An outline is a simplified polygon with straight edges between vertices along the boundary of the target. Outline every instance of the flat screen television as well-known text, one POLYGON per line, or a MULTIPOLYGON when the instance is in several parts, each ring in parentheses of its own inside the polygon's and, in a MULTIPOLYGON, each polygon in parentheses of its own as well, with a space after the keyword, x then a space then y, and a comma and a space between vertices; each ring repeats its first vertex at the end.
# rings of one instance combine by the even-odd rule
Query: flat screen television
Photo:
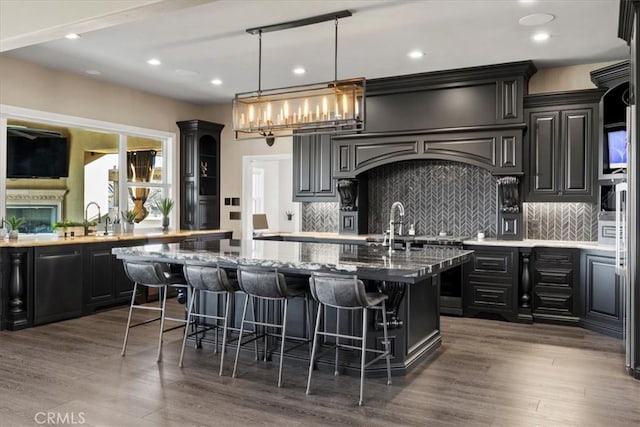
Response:
POLYGON ((7 131, 7 178, 53 178, 68 177, 69 157, 69 142, 67 138, 56 132, 9 127, 7 131))
POLYGON ((616 169, 622 169, 627 167, 627 135, 625 123, 621 124, 605 125, 605 144, 608 156, 608 168, 613 170, 616 169))

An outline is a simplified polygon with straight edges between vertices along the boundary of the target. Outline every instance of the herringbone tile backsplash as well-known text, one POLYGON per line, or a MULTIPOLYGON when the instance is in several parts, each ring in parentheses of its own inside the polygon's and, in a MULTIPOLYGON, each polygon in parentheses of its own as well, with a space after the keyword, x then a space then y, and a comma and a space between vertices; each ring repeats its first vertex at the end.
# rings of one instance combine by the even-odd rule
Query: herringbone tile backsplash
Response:
POLYGON ((527 224, 526 229, 526 238, 530 239, 553 240, 586 241, 596 241, 598 233, 598 208, 597 204, 581 203, 523 203, 525 220, 527 224))
MULTIPOLYGON (((441 161, 411 161, 391 164, 377 168, 369 172, 369 202, 368 223, 369 233, 380 233, 387 228, 390 205, 395 201, 401 201, 405 207, 405 231, 411 222, 415 222, 416 233, 420 235, 434 235, 443 230, 458 236, 474 236, 479 231, 484 231, 487 237, 495 237, 497 226, 497 179, 482 168, 455 162, 441 161)), ((547 240, 597 241, 597 205, 586 203, 523 203, 523 217, 526 223, 525 238, 547 240)), ((339 203, 323 203, 302 203, 302 231, 338 232, 339 214, 339 203)))
POLYGON ((334 232, 338 233, 339 215, 339 203, 325 202, 302 203, 302 231, 334 232))
POLYGON ((483 231, 487 237, 496 237, 497 181, 487 170, 474 166, 456 162, 435 160, 431 161, 417 161, 397 162, 376 168, 368 172, 369 200, 368 226, 370 233, 381 233, 388 227, 390 206, 396 201, 402 202, 405 208, 405 223, 404 230, 408 230, 409 223, 415 223, 417 235, 436 235, 443 230, 455 236, 475 236, 479 231, 483 231))

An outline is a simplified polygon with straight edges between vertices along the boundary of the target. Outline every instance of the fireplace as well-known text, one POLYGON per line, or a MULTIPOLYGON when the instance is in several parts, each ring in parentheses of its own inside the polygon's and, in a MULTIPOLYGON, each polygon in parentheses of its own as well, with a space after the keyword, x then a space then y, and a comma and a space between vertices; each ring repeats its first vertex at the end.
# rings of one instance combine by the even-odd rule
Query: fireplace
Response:
POLYGON ((62 205, 67 189, 7 189, 7 202, 6 211, 7 217, 15 216, 24 218, 25 222, 20 228, 20 233, 50 233, 54 232, 54 223, 62 220, 62 205))

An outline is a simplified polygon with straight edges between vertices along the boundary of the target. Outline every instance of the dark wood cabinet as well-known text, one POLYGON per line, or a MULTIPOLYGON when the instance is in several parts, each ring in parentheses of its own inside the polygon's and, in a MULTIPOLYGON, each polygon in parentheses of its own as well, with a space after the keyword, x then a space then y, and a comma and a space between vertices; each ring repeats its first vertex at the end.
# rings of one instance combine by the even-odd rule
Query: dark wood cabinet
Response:
POLYGON ((60 245, 56 246, 36 247, 34 251, 34 279, 33 324, 37 325, 80 316, 82 312, 83 274, 83 245, 60 245))
POLYGON ((144 241, 126 241, 128 242, 88 244, 84 246, 84 269, 83 312, 90 313, 100 308, 122 304, 129 302, 133 289, 133 284, 126 275, 121 261, 111 254, 112 247, 132 246, 144 244, 144 241))
POLYGON ((336 186, 332 176, 332 159, 331 134, 306 134, 304 135, 294 135, 293 140, 293 201, 303 202, 322 201, 333 201, 337 200, 336 186))
POLYGON ((221 132, 225 125, 199 120, 176 122, 180 129, 180 186, 181 190, 180 213, 180 228, 188 230, 211 229, 219 229, 220 219, 220 154, 221 132))
POLYGON ((473 246, 469 248, 475 251, 471 261, 465 264, 463 270, 463 290, 464 316, 472 316, 480 314, 496 314, 508 320, 513 320, 517 319, 518 279, 518 248, 513 248, 481 246, 473 246))
POLYGON ((556 202, 595 202, 597 197, 596 173, 599 109, 599 101, 604 92, 598 89, 571 92, 534 95, 525 98, 525 113, 528 127, 527 136, 529 160, 527 165, 525 184, 525 201, 556 202))
POLYGON ((624 279, 615 274, 615 257, 613 253, 604 251, 586 250, 582 252, 581 288, 583 313, 581 323, 583 327, 619 338, 623 338, 624 308, 624 279))
POLYGON ((578 323, 580 314, 578 277, 580 269, 580 253, 579 249, 559 248, 535 248, 533 255, 533 298, 532 313, 535 321, 542 320, 553 321, 563 323, 578 323))

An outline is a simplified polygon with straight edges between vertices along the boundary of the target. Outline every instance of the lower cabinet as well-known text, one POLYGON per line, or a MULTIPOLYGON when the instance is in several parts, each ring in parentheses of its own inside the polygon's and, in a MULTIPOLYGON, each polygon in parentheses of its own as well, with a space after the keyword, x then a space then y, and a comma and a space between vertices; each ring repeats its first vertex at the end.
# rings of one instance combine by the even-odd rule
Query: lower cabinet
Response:
MULTIPOLYGON (((98 308, 125 303, 130 300, 133 289, 133 284, 126 275, 121 261, 111 254, 111 250, 115 245, 111 243, 101 243, 97 244, 87 244, 84 248, 84 264, 85 268, 84 285, 83 312, 88 313, 94 311, 98 308)), ((131 246, 142 244, 141 242, 119 242, 116 246, 131 246)))
POLYGON ((473 246, 474 253, 471 261, 464 265, 463 294, 464 307, 463 311, 465 316, 473 316, 483 314, 498 315, 508 320, 513 320, 517 318, 518 249, 491 246, 473 246))
POLYGON ((583 327, 618 338, 623 338, 624 315, 624 279, 615 274, 615 257, 613 253, 602 251, 586 251, 582 252, 581 288, 583 313, 581 323, 583 327))
POLYGON ((580 269, 580 253, 579 249, 557 248, 536 248, 534 252, 533 273, 533 296, 532 313, 535 321, 544 320, 562 323, 578 323, 580 314, 578 277, 580 269))
POLYGON ((83 245, 60 245, 56 246, 36 247, 34 251, 33 314, 33 324, 37 325, 80 316, 82 312, 83 272, 83 245))

